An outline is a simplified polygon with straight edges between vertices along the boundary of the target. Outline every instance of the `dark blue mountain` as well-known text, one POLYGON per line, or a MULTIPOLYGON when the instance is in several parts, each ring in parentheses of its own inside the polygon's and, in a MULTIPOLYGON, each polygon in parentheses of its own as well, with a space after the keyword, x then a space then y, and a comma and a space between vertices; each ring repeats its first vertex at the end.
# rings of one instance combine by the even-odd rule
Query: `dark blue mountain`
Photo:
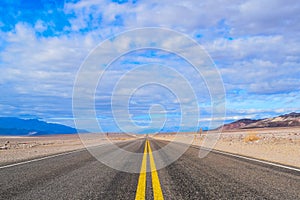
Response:
MULTIPOLYGON (((23 119, 12 117, 0 117, 0 135, 39 135, 60 134, 72 134, 77 133, 76 129, 71 127, 59 124, 51 123, 44 122, 37 119, 23 119)), ((79 131, 82 132, 88 132, 86 131, 79 131)))

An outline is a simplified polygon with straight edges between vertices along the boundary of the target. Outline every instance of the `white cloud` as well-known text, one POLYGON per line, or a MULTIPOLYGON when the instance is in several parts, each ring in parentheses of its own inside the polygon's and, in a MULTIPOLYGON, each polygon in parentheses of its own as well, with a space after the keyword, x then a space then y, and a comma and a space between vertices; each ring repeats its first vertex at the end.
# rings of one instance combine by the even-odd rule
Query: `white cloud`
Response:
MULTIPOLYGON (((0 64, 1 72, 0 76, 1 90, 7 94, 1 102, 7 108, 0 107, 3 112, 14 109, 21 113, 27 112, 31 109, 40 114, 45 107, 56 112, 55 105, 49 105, 52 101, 56 104, 58 100, 44 102, 41 96, 62 98, 69 107, 73 84, 78 68, 91 49, 95 47, 98 43, 115 34, 131 28, 139 28, 145 26, 157 26, 176 29, 192 37, 200 33, 200 38, 194 38, 203 44, 219 67, 228 93, 229 108, 233 110, 239 107, 248 111, 251 115, 255 112, 271 112, 272 108, 264 111, 261 107, 266 106, 266 95, 269 95, 268 101, 275 102, 274 109, 278 111, 282 105, 285 111, 293 109, 299 104, 300 48, 299 20, 300 6, 294 1, 264 0, 242 1, 238 0, 198 1, 181 1, 176 2, 168 0, 162 1, 139 1, 135 4, 131 3, 118 4, 114 2, 102 0, 97 1, 87 0, 85 1, 70 2, 65 5, 64 11, 71 25, 63 27, 66 32, 62 32, 56 36, 41 36, 37 37, 37 33, 41 33, 54 24, 45 23, 42 19, 38 20, 31 25, 25 22, 18 22, 15 26, 14 30, 0 33, 1 40, 0 64), (27 95, 33 97, 25 99, 13 101, 12 98, 19 95, 27 95), (30 107, 30 100, 36 104, 45 103, 40 107, 30 107), (286 102, 285 106, 278 99, 286 102), (21 102, 22 106, 17 107, 21 102)), ((196 73, 177 59, 170 59, 166 53, 154 57, 140 56, 126 57, 129 61, 159 63, 166 59, 164 65, 177 66, 180 62, 179 73, 185 74, 193 84, 199 83, 197 93, 201 97, 199 105, 205 105, 204 111, 209 105, 209 95, 202 79, 198 77, 196 73)), ((172 38, 161 37, 161 43, 168 48, 183 41, 172 38)), ((122 42, 114 44, 126 50, 130 45, 130 40, 125 38, 122 42)), ((112 81, 119 76, 121 72, 117 70, 110 73, 112 81)), ((103 102, 109 100, 109 94, 105 93, 102 97, 96 97, 103 102)), ((176 79, 170 79, 169 84, 177 84, 179 89, 184 90, 176 79)), ((198 52, 193 51, 193 58, 201 57, 198 52)), ((191 101, 188 97, 181 101, 187 104, 191 101)), ((113 53, 107 50, 106 55, 113 53)), ((140 74, 138 78, 142 78, 144 74, 140 74)), ((159 99, 164 103, 163 98, 159 99)), ((85 80, 88 85, 89 80, 85 80)))
POLYGON ((239 6, 239 10, 238 14, 233 16, 229 18, 229 22, 233 25, 233 33, 241 35, 242 34, 269 34, 280 33, 288 36, 291 32, 295 32, 299 31, 300 26, 299 25, 300 16, 299 15, 300 9, 300 5, 296 2, 291 0, 287 1, 277 0, 253 0, 251 1, 246 1, 239 6))
POLYGON ((39 20, 35 23, 34 28, 34 30, 38 32, 45 32, 43 31, 47 30, 47 24, 41 20, 39 20))

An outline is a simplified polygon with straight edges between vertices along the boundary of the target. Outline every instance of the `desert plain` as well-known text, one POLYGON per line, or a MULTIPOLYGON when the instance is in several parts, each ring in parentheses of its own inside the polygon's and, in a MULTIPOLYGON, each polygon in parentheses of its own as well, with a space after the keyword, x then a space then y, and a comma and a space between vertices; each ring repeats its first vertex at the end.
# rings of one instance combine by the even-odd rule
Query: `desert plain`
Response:
MULTIPOLYGON (((290 127, 286 128, 270 128, 242 129, 219 132, 215 131, 211 131, 200 133, 181 133, 176 136, 179 137, 193 136, 193 140, 192 145, 201 146, 205 146, 205 139, 208 134, 217 135, 216 143, 213 147, 214 149, 222 151, 259 159, 273 162, 300 168, 300 127, 290 127)), ((116 134, 108 136, 108 140, 102 137, 95 137, 86 135, 83 143, 79 135, 73 135, 35 136, 16 137, 8 136, 0 136, 0 165, 6 165, 12 163, 23 161, 46 156, 85 148, 87 146, 91 146, 111 142, 117 142, 127 140, 131 140, 137 137, 143 137, 142 135, 133 137, 128 135, 116 134)), ((152 136, 156 139, 171 141, 175 139, 175 134, 163 133, 152 136)))

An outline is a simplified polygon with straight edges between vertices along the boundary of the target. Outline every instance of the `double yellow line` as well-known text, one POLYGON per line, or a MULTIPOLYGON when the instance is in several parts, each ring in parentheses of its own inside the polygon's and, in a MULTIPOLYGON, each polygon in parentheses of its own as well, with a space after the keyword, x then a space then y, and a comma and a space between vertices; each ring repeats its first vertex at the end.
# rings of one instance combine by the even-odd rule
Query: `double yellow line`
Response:
POLYGON ((164 199, 163 196, 157 171, 156 168, 153 156, 151 146, 150 148, 150 143, 147 139, 145 143, 145 144, 143 157, 142 162, 138 183, 135 200, 143 200, 145 199, 146 187, 146 181, 147 161, 147 156, 149 153, 150 167, 151 171, 152 183, 153 192, 154 200, 162 200, 164 199))

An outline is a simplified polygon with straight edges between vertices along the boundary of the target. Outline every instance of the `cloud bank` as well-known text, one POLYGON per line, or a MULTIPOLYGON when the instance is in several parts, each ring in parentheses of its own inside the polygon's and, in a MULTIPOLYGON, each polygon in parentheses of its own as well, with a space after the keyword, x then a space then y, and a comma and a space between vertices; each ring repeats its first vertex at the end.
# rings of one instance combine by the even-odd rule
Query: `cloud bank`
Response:
MULTIPOLYGON (((253 118, 268 117, 281 113, 299 111, 300 99, 300 23, 300 4, 294 1, 271 0, 251 1, 230 0, 206 1, 119 1, 92 0, 78 1, 61 1, 57 0, 49 2, 40 0, 34 3, 27 1, 2 1, 0 5, 1 13, 5 13, 0 16, 0 89, 1 93, 0 104, 0 116, 38 117, 50 122, 58 122, 73 126, 72 103, 73 85, 78 69, 91 50, 102 41, 118 33, 135 28, 148 27, 160 27, 173 29, 189 36, 201 44, 215 62, 222 76, 226 90, 227 120, 249 117, 253 118)), ((204 81, 195 76, 188 65, 181 59, 168 53, 159 51, 140 51, 122 57, 111 66, 106 83, 106 87, 97 90, 96 102, 97 116, 106 123, 106 131, 118 131, 116 124, 112 120, 109 94, 112 88, 113 80, 132 68, 149 62, 173 67, 188 77, 192 84, 200 84, 196 90, 200 112, 200 116, 191 115, 191 117, 198 117, 200 126, 206 126, 210 115, 210 98, 204 81)), ((153 87, 143 88, 132 97, 130 111, 135 122, 142 125, 151 122, 148 113, 151 104, 159 103, 165 106, 169 120, 165 130, 176 130, 178 123, 177 118, 180 114, 176 100, 170 92, 153 87)), ((169 78, 176 84, 180 86, 175 79, 169 78)), ((159 108, 156 117, 160 120, 159 108)), ((139 73, 150 73, 145 70, 139 73)), ((185 101, 189 104, 189 96, 185 101)))

